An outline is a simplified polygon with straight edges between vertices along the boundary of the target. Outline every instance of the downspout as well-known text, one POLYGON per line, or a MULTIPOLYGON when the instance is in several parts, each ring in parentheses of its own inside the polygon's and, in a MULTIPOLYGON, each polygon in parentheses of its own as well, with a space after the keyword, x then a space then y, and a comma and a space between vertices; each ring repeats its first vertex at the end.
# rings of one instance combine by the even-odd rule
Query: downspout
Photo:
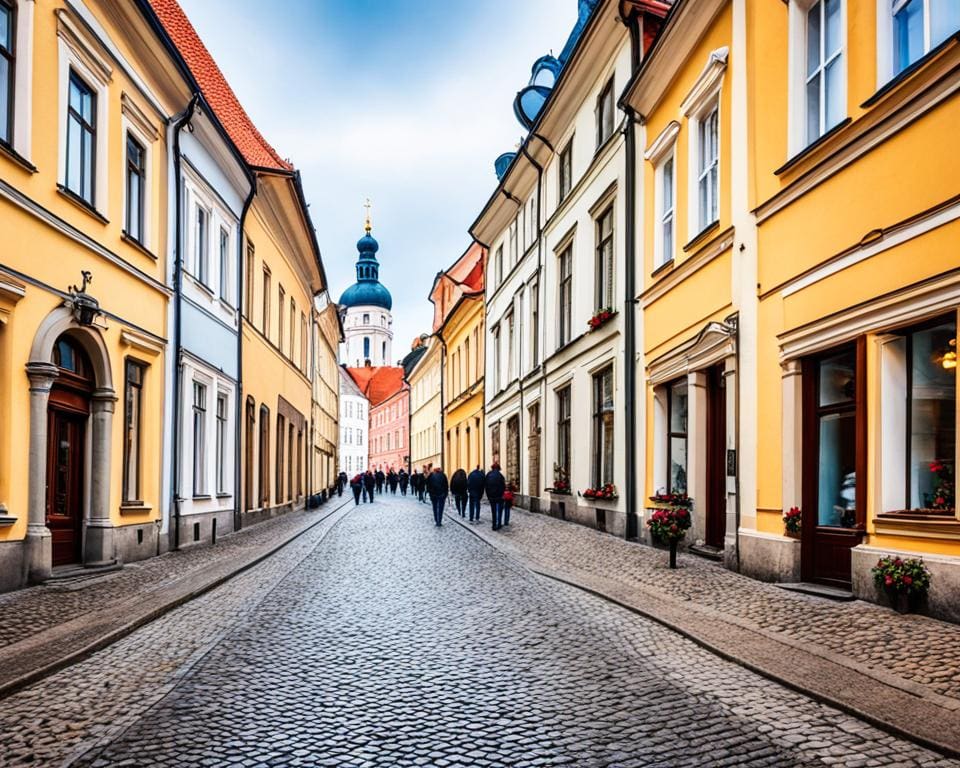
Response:
POLYGON ((174 125, 174 160, 176 221, 175 236, 174 289, 174 314, 173 421, 171 433, 171 448, 173 468, 172 477, 172 498, 174 506, 174 538, 172 551, 179 550, 181 506, 180 487, 181 471, 180 424, 182 415, 181 368, 182 344, 182 301, 183 221, 182 198, 182 168, 180 138, 180 132, 192 120, 199 98, 199 93, 195 92, 183 113, 176 118, 174 125))
POLYGON ((235 408, 236 427, 235 432, 235 497, 236 508, 234 518, 234 531, 242 530, 243 522, 242 516, 245 500, 242 495, 242 458, 241 439, 244 427, 243 407, 245 399, 243 389, 243 311, 245 266, 244 253, 244 231, 246 218, 256 192, 257 181, 256 176, 245 169, 248 175, 251 186, 242 208, 239 225, 238 250, 238 284, 237 304, 238 308, 237 347, 237 394, 235 408))
POLYGON ((445 379, 444 371, 447 352, 447 346, 442 334, 442 326, 437 336, 442 346, 441 363, 440 394, 441 411, 440 414, 440 441, 441 459, 440 466, 444 466, 446 457, 445 450, 446 443, 445 420, 445 389, 444 385, 445 379))
POLYGON ((635 114, 632 108, 625 106, 626 120, 624 127, 626 174, 625 204, 626 208, 625 227, 624 357, 625 361, 624 379, 625 391, 625 445, 626 525, 625 538, 629 540, 638 538, 636 443, 637 437, 636 398, 637 394, 636 373, 636 309, 635 295, 636 267, 636 163, 635 114))

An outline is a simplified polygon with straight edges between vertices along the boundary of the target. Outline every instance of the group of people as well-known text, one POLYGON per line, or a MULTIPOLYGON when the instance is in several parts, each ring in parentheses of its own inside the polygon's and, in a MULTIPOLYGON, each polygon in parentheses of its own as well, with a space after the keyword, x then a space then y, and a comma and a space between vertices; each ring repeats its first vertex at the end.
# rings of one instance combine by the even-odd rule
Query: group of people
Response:
POLYGON ((376 495, 382 494, 386 488, 394 496, 399 488, 401 495, 406 496, 408 487, 421 503, 431 502, 436 527, 441 525, 448 497, 452 496, 459 517, 469 517, 469 523, 480 523, 480 503, 485 494, 490 506, 493 531, 510 524, 510 514, 514 499, 513 488, 506 480, 498 463, 494 462, 488 472, 484 472, 479 465, 468 475, 463 468, 457 469, 449 479, 441 467, 424 467, 422 472, 415 470, 409 474, 402 468, 396 473, 392 468, 385 474, 382 469, 370 469, 349 479, 345 471, 339 474, 337 480, 337 492, 341 497, 345 487, 350 486, 356 504, 373 502, 376 495))

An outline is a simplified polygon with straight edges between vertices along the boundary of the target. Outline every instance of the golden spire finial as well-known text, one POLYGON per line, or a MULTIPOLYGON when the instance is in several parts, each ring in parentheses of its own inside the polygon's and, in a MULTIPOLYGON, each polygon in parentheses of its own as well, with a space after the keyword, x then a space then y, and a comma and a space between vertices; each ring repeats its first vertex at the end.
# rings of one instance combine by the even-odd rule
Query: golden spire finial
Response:
POLYGON ((365 225, 365 229, 366 233, 370 233, 372 229, 371 216, 370 212, 372 206, 369 198, 367 198, 364 207, 366 210, 365 225))

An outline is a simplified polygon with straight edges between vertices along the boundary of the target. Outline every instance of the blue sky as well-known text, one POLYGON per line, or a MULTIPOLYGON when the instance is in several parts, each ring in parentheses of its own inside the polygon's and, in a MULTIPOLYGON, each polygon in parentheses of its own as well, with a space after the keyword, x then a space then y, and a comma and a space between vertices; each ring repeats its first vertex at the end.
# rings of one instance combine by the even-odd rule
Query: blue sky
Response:
POLYGON ((380 243, 381 279, 394 296, 394 358, 404 355, 415 335, 431 331, 432 307, 426 298, 436 272, 451 264, 470 244, 467 230, 496 185, 492 162, 500 153, 514 149, 524 132, 511 111, 514 94, 527 83, 533 60, 547 52, 559 53, 576 19, 577 0, 272 0, 179 0, 257 126, 280 153, 301 170, 334 300, 355 278, 356 242, 362 233, 365 197, 373 201, 374 234, 380 243))

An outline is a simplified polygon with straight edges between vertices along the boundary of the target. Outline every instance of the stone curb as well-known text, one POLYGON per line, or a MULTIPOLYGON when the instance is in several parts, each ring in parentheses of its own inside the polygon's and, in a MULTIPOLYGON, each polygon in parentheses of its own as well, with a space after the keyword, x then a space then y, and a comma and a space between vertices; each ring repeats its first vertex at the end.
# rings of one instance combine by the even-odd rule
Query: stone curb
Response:
POLYGON ((567 571, 562 573, 539 564, 505 541, 494 539, 487 531, 463 521, 455 514, 447 516, 486 544, 534 573, 580 589, 658 623, 725 659, 822 703, 848 713, 888 733, 906 739, 951 758, 960 758, 960 714, 956 709, 943 707, 935 700, 947 698, 928 691, 924 697, 900 685, 900 678, 882 679, 801 647, 753 630, 724 617, 720 612, 706 613, 688 604, 647 594, 625 584, 567 571), (902 715, 903 719, 893 719, 890 713, 902 715), (643 602, 637 599, 639 591, 643 602))
POLYGON ((80 616, 7 647, 4 653, 5 668, 21 673, 4 680, 0 671, 0 700, 45 677, 77 662, 123 638, 151 621, 223 584, 235 576, 255 566, 347 506, 349 499, 278 542, 271 542, 244 559, 224 569, 224 562, 213 563, 200 569, 183 582, 175 581, 155 591, 146 599, 141 595, 133 595, 108 613, 101 613, 92 624, 90 614, 80 616), (59 655, 49 650, 64 646, 67 639, 75 645, 78 637, 92 637, 79 648, 59 655), (52 661, 38 663, 36 659, 55 656, 52 661))

